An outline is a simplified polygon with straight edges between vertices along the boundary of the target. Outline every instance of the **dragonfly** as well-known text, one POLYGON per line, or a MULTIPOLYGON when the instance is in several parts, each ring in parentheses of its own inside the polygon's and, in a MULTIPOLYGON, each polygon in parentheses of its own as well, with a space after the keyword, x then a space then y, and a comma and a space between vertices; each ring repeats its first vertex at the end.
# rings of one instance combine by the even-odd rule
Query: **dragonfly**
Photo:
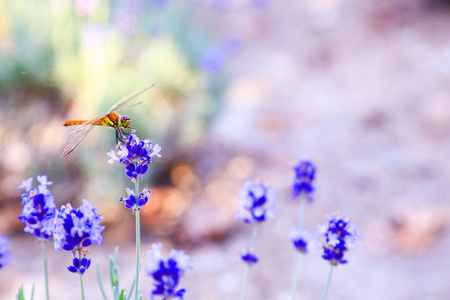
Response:
POLYGON ((69 141, 62 152, 61 159, 71 153, 83 140, 95 126, 101 126, 115 129, 116 133, 116 144, 120 142, 124 142, 124 138, 126 135, 125 129, 130 129, 131 121, 130 117, 126 115, 122 115, 117 113, 139 104, 139 103, 132 105, 124 106, 130 101, 150 88, 155 85, 152 83, 139 90, 136 91, 128 95, 121 99, 110 108, 108 112, 91 120, 70 120, 63 123, 64 126, 80 125, 77 128, 69 133, 69 141))

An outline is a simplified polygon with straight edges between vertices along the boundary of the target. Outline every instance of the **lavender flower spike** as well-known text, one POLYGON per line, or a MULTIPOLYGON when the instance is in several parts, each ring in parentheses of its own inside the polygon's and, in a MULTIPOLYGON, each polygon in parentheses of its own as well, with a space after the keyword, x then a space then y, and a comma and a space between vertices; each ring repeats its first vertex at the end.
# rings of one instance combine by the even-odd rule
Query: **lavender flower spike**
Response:
POLYGON ((246 223, 258 223, 275 217, 276 205, 276 191, 259 182, 253 182, 247 179, 242 186, 240 192, 238 199, 238 210, 235 216, 235 219, 244 221, 246 223))
POLYGON ((181 277, 185 271, 192 268, 189 257, 185 254, 183 250, 171 250, 171 251, 167 259, 163 259, 161 254, 162 248, 162 244, 152 244, 152 250, 147 252, 147 262, 144 267, 147 275, 153 277, 154 283, 154 288, 151 292, 150 297, 151 300, 157 299, 154 297, 161 297, 162 300, 171 299, 184 299, 184 295, 187 290, 183 288, 177 289, 181 277))
POLYGON ((11 264, 11 259, 10 255, 11 251, 9 245, 9 239, 0 234, 0 269, 3 267, 11 264))
POLYGON ((92 244, 101 245, 102 241, 101 233, 105 227, 99 225, 103 217, 98 214, 97 210, 90 201, 83 199, 83 203, 78 209, 72 208, 70 204, 61 207, 57 214, 55 221, 53 234, 55 250, 58 252, 61 250, 71 251, 74 257, 72 265, 68 266, 68 270, 75 273, 83 274, 90 267, 90 259, 86 258, 87 252, 86 248, 92 244), (80 258, 82 254, 84 258, 80 258))
POLYGON ((318 225, 319 233, 323 236, 325 241, 323 247, 324 251, 322 257, 334 266, 341 264, 347 263, 347 261, 344 257, 345 252, 354 247, 355 242, 360 236, 359 230, 355 223, 351 221, 346 217, 337 212, 330 215, 328 222, 322 223, 318 225))
POLYGON ((320 243, 317 237, 313 233, 310 229, 298 227, 290 228, 289 238, 292 242, 295 248, 300 252, 305 254, 312 252, 320 248, 320 243))
POLYGON ((126 191, 128 195, 127 199, 122 197, 119 199, 120 202, 124 202, 125 207, 129 209, 134 209, 132 210, 140 209, 148 202, 148 198, 151 194, 151 190, 147 189, 145 189, 138 195, 138 199, 136 200, 135 192, 132 190, 126 187, 126 191))
POLYGON ((47 176, 43 175, 38 175, 37 180, 39 183, 37 189, 32 187, 33 177, 23 181, 19 187, 19 189, 25 189, 25 193, 21 195, 23 207, 22 213, 19 217, 20 221, 26 224, 24 231, 33 234, 38 240, 44 240, 50 237, 52 233, 56 209, 54 198, 47 187, 53 183, 47 180, 47 176))
POLYGON ((309 160, 305 159, 301 159, 298 163, 294 168, 295 173, 295 177, 294 182, 292 188, 292 197, 294 198, 298 197, 302 193, 306 194, 310 202, 313 202, 312 193, 314 192, 314 188, 312 184, 315 178, 316 170, 316 166, 309 160))
POLYGON ((159 153, 161 151, 161 147, 157 144, 153 146, 151 139, 140 140, 137 134, 131 133, 126 144, 124 145, 120 145, 116 151, 111 150, 107 153, 110 159, 107 163, 113 164, 115 161, 125 165, 125 174, 134 181, 142 178, 144 174, 146 174, 154 156, 161 157, 159 153))

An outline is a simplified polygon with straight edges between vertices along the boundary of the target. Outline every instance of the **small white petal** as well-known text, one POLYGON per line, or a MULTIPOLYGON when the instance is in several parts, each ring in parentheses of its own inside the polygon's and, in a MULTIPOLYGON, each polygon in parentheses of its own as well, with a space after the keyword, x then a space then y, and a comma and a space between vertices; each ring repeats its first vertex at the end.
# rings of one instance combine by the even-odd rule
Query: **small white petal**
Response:
POLYGON ((160 157, 162 156, 159 154, 162 148, 157 144, 155 145, 154 145, 152 150, 153 150, 151 154, 150 155, 151 157, 155 156, 160 157))

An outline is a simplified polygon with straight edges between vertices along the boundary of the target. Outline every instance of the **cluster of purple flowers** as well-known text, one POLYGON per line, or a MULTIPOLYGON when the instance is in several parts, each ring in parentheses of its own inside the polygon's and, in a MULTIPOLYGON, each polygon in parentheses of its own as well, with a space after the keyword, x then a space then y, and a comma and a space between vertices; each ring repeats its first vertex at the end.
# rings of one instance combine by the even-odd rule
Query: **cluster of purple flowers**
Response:
POLYGON ((154 288, 151 292, 150 297, 152 300, 159 296, 162 300, 171 299, 184 299, 184 295, 187 289, 182 288, 178 289, 178 285, 181 277, 185 272, 187 270, 192 268, 189 257, 185 254, 183 250, 171 250, 171 251, 167 259, 163 259, 161 254, 162 248, 162 244, 152 244, 152 250, 147 252, 147 262, 145 265, 146 275, 153 277, 154 283, 154 288))
POLYGON ((289 234, 289 238, 292 242, 294 246, 299 252, 304 253, 309 253, 317 249, 318 247, 318 241, 316 237, 313 232, 309 229, 305 228, 293 227, 295 228, 292 228, 289 234))
MULTIPOLYGON (((19 188, 25 189, 25 193, 21 195, 23 207, 22 213, 19 217, 20 221, 26 224, 24 231, 32 234, 38 239, 43 241, 53 235, 55 250, 57 251, 62 250, 71 251, 74 256, 77 251, 80 257, 74 257, 72 263, 74 264, 67 267, 69 271, 82 274, 89 268, 90 263, 90 259, 85 257, 81 258, 81 253, 86 257, 87 251, 85 248, 92 244, 96 244, 100 245, 102 241, 101 233, 105 227, 98 225, 103 218, 97 213, 97 209, 87 200, 83 199, 83 204, 77 209, 72 208, 70 204, 63 206, 59 209, 56 208, 54 198, 47 187, 53 184, 45 175, 37 176, 39 184, 37 188, 32 188, 33 178, 23 180, 19 188)), ((4 241, 0 241, 0 248, 4 246, 4 241)))
POLYGON ((9 243, 9 239, 0 234, 0 269, 3 267, 11 264, 10 250, 9 243))
POLYGON ((338 213, 330 214, 328 222, 322 223, 318 226, 320 234, 324 237, 325 242, 323 247, 324 251, 322 257, 333 265, 335 265, 347 263, 347 260, 343 258, 345 253, 350 248, 354 247, 355 242, 360 236, 359 230, 355 223, 351 221, 346 217, 338 213))
POLYGON ((89 267, 91 263, 91 259, 86 257, 82 257, 81 259, 77 257, 74 257, 72 261, 72 265, 68 265, 67 268, 69 271, 73 273, 84 274, 85 272, 89 267))
POLYGON ((131 133, 126 144, 124 145, 119 145, 117 152, 111 149, 108 155, 111 159, 107 162, 111 164, 115 161, 125 165, 125 174, 133 180, 141 179, 148 170, 148 166, 152 163, 152 157, 156 156, 160 157, 161 147, 157 144, 153 146, 151 139, 140 140, 137 134, 131 133))
POLYGON ((268 187, 262 183, 258 182, 253 182, 247 179, 242 186, 240 192, 238 199, 238 208, 235 216, 236 220, 241 220, 247 223, 258 223, 275 217, 276 205, 276 194, 274 189, 268 187))
POLYGON ((241 259, 246 263, 250 265, 255 264, 259 261, 259 257, 255 254, 249 251, 247 251, 241 254, 241 259))
POLYGON ((90 201, 83 199, 83 203, 78 209, 72 208, 70 204, 61 207, 57 214, 54 227, 53 238, 56 251, 62 250, 71 251, 75 258, 73 260, 73 265, 67 267, 69 271, 83 274, 85 270, 87 270, 90 264, 90 260, 85 257, 81 258, 81 254, 86 257, 87 252, 85 248, 93 244, 101 245, 102 241, 101 233, 105 227, 99 225, 103 217, 97 213, 97 210, 90 201), (78 252, 80 259, 76 257, 76 252, 78 252))
MULTIPOLYGON (((256 225, 267 220, 275 217, 276 205, 276 195, 275 190, 267 186, 260 182, 253 182, 247 179, 241 187, 238 199, 238 205, 237 212, 235 216, 235 220, 241 220, 246 223, 252 223, 256 225)), ((250 265, 256 264, 259 260, 258 256, 254 252, 253 254, 254 239, 248 250, 241 254, 241 260, 250 265)))
POLYGON ((37 239, 44 240, 48 238, 52 235, 53 226, 56 209, 54 198, 47 187, 53 183, 47 180, 47 176, 43 175, 41 176, 37 176, 37 181, 40 183, 36 189, 32 187, 33 179, 31 176, 28 180, 23 180, 18 189, 25 189, 25 193, 21 194, 23 209, 19 219, 20 221, 26 224, 24 231, 33 234, 37 239))
POLYGON ((145 189, 138 195, 138 199, 136 199, 135 193, 132 189, 126 188, 126 191, 128 195, 127 199, 122 197, 118 200, 121 202, 124 202, 124 206, 129 209, 139 209, 143 206, 148 202, 148 198, 151 194, 151 190, 147 189, 145 189))
POLYGON ((314 192, 314 188, 312 184, 315 178, 316 170, 316 166, 310 161, 306 159, 301 159, 295 167, 294 166, 295 176, 294 183, 292 187, 292 194, 293 198, 298 197, 301 193, 305 194, 310 202, 313 202, 312 193, 314 192))

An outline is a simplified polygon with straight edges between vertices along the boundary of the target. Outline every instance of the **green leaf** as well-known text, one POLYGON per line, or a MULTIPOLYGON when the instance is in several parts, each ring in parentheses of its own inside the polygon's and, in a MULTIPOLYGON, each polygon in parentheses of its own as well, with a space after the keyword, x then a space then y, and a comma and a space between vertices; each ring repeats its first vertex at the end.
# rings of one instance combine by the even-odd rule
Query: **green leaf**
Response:
POLYGON ((96 264, 96 270, 98 282, 99 286, 103 296, 104 300, 107 300, 107 298, 103 285, 101 278, 100 271, 99 261, 97 259, 96 264))
POLYGON ((16 297, 17 297, 17 300, 25 300, 25 298, 23 292, 23 285, 21 285, 18 290, 18 293, 16 297))

